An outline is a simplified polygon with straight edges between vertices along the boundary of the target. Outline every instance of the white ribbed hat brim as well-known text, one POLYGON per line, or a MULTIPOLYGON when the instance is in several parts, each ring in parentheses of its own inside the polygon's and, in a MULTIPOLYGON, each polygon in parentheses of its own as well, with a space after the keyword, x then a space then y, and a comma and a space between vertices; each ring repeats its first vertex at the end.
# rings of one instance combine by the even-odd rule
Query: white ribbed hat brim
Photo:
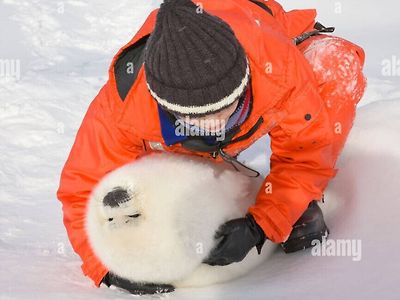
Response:
POLYGON ((169 111, 184 115, 197 115, 211 113, 219 111, 227 107, 236 101, 243 93, 249 82, 250 76, 250 69, 248 61, 247 62, 246 72, 244 77, 238 87, 234 89, 232 93, 216 102, 199 106, 185 106, 169 102, 167 99, 164 99, 159 96, 153 91, 151 89, 148 83, 147 84, 148 89, 155 100, 163 107, 169 111))

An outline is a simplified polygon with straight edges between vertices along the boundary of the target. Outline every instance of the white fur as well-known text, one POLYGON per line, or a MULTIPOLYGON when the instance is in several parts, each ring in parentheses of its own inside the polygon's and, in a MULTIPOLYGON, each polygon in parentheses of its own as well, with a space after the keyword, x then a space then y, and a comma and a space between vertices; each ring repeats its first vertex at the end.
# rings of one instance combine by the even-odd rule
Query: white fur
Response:
POLYGON ((199 286, 226 281, 242 275, 259 264, 271 253, 273 246, 267 242, 259 256, 254 248, 242 262, 223 267, 211 266, 201 263, 215 245, 214 234, 220 225, 233 218, 243 217, 249 207, 254 201, 261 183, 260 179, 250 179, 224 165, 211 162, 195 157, 167 154, 152 154, 120 168, 106 175, 92 192, 89 201, 86 224, 90 242, 94 251, 109 270, 123 277, 134 281, 164 283, 173 283, 176 287, 199 286), (133 198, 122 208, 104 208, 102 201, 105 195, 115 187, 125 187, 133 198), (141 214, 136 219, 128 215, 141 214), (112 223, 107 220, 113 218, 112 223))

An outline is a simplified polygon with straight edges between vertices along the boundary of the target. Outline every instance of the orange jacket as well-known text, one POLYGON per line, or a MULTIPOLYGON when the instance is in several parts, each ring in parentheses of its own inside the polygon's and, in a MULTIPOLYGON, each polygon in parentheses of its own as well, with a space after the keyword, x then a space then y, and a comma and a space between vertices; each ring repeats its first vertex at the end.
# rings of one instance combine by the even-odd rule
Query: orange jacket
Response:
MULTIPOLYGON (((339 152, 333 149, 333 143, 343 144, 346 136, 334 137, 327 110, 318 92, 313 72, 302 54, 290 39, 313 28, 316 10, 300 10, 286 13, 276 1, 266 1, 274 16, 248 0, 202 0, 204 9, 226 21, 231 26, 246 52, 249 59, 252 79, 253 105, 251 113, 236 136, 246 133, 262 117, 263 123, 251 138, 227 146, 224 150, 231 155, 237 154, 248 147, 259 138, 268 133, 271 138, 272 153, 270 174, 265 178, 265 185, 260 190, 256 203, 249 209, 270 240, 280 242, 286 240, 295 222, 305 210, 311 200, 321 198, 323 191, 336 172, 334 166, 339 152)), ((123 102, 118 93, 113 65, 124 50, 152 31, 157 11, 153 11, 137 34, 115 56, 109 70, 109 79, 90 105, 77 134, 74 144, 62 172, 57 196, 63 204, 64 223, 73 247, 83 260, 82 270, 99 285, 107 270, 94 254, 88 241, 84 223, 87 199, 94 186, 104 175, 152 150, 151 145, 159 145, 166 151, 186 153, 211 157, 209 154, 196 153, 183 149, 179 144, 168 147, 163 142, 156 103, 147 90, 144 70, 142 65, 134 84, 123 102)), ((217 156, 216 161, 222 160, 217 156)))

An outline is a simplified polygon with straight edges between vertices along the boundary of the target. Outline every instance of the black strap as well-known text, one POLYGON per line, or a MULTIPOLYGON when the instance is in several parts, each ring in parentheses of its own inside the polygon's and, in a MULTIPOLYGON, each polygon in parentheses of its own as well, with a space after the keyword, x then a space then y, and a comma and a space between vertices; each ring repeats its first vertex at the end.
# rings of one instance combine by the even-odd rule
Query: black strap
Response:
POLYGON ((254 0, 251 0, 249 1, 255 4, 263 9, 267 12, 272 16, 273 16, 273 12, 272 11, 265 3, 266 2, 254 0))
POLYGON ((321 33, 330 33, 334 32, 335 28, 336 27, 326 27, 321 24, 322 23, 316 22, 314 26, 315 30, 308 32, 306 32, 294 38, 293 41, 296 44, 294 45, 298 45, 305 41, 307 39, 313 36, 318 35, 321 33))
POLYGON ((181 142, 182 146, 187 149, 193 151, 207 153, 211 153, 218 152, 219 147, 223 147, 228 144, 231 143, 233 136, 238 132, 240 128, 238 127, 226 133, 225 139, 219 143, 210 145, 206 143, 203 137, 196 136, 190 137, 187 139, 181 142))
POLYGON ((192 151, 201 152, 205 152, 210 153, 217 152, 222 149, 229 145, 242 141, 251 137, 257 130, 263 122, 263 118, 261 116, 256 123, 248 132, 240 136, 235 139, 232 139, 235 134, 239 131, 239 127, 235 128, 235 130, 229 131, 226 136, 224 140, 216 144, 210 145, 205 142, 203 138, 199 137, 191 137, 181 143, 183 147, 192 151))
POLYGON ((241 136, 231 141, 226 143, 225 145, 223 142, 223 147, 227 146, 229 144, 233 144, 244 140, 249 138, 256 132, 263 122, 264 121, 262 117, 260 117, 256 123, 248 132, 241 136))
POLYGON ((222 148, 218 148, 218 153, 223 159, 223 160, 231 164, 236 171, 240 172, 249 177, 259 177, 261 174, 257 171, 247 166, 239 161, 238 161, 236 157, 233 157, 224 152, 222 148))
POLYGON ((239 129, 238 126, 234 131, 227 133, 230 134, 226 136, 225 140, 214 145, 208 145, 203 139, 199 138, 190 138, 186 140, 181 143, 183 148, 193 151, 200 152, 204 152, 212 154, 214 158, 219 154, 223 159, 223 160, 229 163, 233 166, 235 170, 240 172, 250 177, 257 177, 261 174, 259 172, 249 167, 238 161, 236 157, 233 157, 224 152, 223 149, 227 146, 247 139, 251 137, 258 129, 264 121, 261 116, 256 123, 248 132, 242 135, 235 139, 232 139, 239 129))

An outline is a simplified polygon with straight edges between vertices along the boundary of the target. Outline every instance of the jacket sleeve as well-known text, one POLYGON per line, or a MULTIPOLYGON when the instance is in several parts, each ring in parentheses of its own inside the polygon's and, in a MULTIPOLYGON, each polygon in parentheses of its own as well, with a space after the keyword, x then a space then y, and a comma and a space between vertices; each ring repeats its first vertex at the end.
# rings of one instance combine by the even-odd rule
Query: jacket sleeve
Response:
POLYGON ((279 3, 274 0, 257 0, 260 2, 264 2, 271 10, 274 18, 281 26, 283 30, 288 37, 293 38, 307 31, 313 30, 317 13, 315 9, 298 9, 289 11, 285 11, 283 7, 279 3))
POLYGON ((78 132, 68 158, 62 171, 57 196, 62 203, 64 218, 64 223, 71 243, 75 252, 79 254, 83 262, 82 269, 84 274, 88 276, 99 286, 107 270, 94 254, 88 241, 85 225, 85 216, 88 197, 96 183, 107 173, 128 162, 137 158, 141 151, 140 143, 132 144, 117 127, 114 122, 116 116, 111 113, 107 83, 89 106, 78 132))
POLYGON ((334 130, 330 120, 326 105, 317 90, 312 71, 302 54, 296 49, 289 60, 288 81, 294 83, 293 89, 285 104, 286 116, 270 133, 272 154, 270 160, 270 172, 258 194, 255 204, 249 208, 249 212, 253 215, 258 224, 262 227, 267 237, 274 242, 283 242, 289 237, 293 225, 300 217, 312 200, 319 200, 330 179, 335 176, 336 172, 334 168, 338 154, 334 147, 334 139, 341 143, 347 137, 334 138, 334 130))

